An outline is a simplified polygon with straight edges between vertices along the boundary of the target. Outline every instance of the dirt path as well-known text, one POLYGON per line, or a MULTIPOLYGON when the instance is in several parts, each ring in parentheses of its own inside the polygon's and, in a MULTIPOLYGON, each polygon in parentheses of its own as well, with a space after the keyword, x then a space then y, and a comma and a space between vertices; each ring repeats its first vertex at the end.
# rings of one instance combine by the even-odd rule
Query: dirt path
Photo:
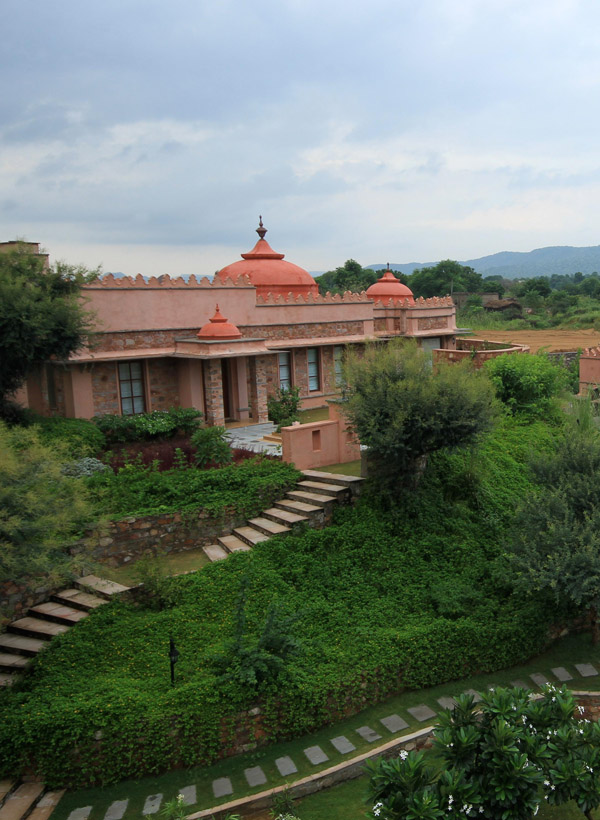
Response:
POLYGON ((502 341, 530 345, 532 354, 543 348, 549 351, 568 351, 600 345, 600 332, 592 329, 576 330, 562 330, 558 329, 540 330, 512 330, 508 331, 494 330, 478 330, 473 328, 474 337, 494 341, 502 341))

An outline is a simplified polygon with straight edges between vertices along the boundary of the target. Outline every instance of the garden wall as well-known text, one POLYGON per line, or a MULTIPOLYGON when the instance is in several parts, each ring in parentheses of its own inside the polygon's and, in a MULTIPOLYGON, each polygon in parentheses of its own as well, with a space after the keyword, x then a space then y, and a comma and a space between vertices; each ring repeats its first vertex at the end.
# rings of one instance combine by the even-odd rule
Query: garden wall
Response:
MULTIPOLYGON (((91 554, 95 561, 116 567, 147 554, 178 552, 197 548, 214 543, 218 536, 231 534, 234 528, 241 526, 246 522, 246 518, 232 511, 216 518, 204 510, 196 510, 184 513, 180 512, 134 517, 128 517, 118 521, 111 521, 103 529, 97 545, 91 554)), ((84 547, 80 541, 72 550, 76 552, 84 547)))
POLYGON ((17 581, 8 580, 0 582, 0 630, 8 622, 25 616, 29 608, 45 601, 53 590, 46 578, 27 578, 17 581))

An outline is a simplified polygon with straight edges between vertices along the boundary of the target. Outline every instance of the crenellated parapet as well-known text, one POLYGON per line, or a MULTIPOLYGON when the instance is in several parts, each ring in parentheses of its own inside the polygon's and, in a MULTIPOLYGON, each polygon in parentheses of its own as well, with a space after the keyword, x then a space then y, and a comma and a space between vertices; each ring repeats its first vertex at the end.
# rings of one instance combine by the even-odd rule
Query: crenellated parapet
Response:
POLYGON ((454 307, 454 303, 451 296, 437 297, 426 298, 419 297, 413 301, 407 298, 403 299, 375 299, 375 307, 380 308, 425 309, 454 307))
POLYGON ((129 289, 133 288, 145 290, 152 289, 219 289, 235 287, 246 288, 253 287, 248 276, 242 275, 233 279, 228 277, 224 281, 218 280, 212 281, 205 276, 197 278, 193 273, 187 280, 181 277, 172 277, 167 274, 156 277, 151 277, 147 279, 140 274, 135 277, 128 276, 116 277, 112 274, 108 274, 84 286, 91 289, 116 288, 129 289))
POLYGON ((325 304, 349 304, 364 303, 370 301, 366 296, 365 292, 358 293, 347 291, 343 295, 337 294, 332 294, 329 292, 325 295, 310 293, 306 295, 301 294, 295 295, 291 292, 285 295, 280 294, 276 295, 270 293, 265 296, 261 295, 257 295, 257 304, 262 306, 277 305, 277 306, 286 305, 325 304))

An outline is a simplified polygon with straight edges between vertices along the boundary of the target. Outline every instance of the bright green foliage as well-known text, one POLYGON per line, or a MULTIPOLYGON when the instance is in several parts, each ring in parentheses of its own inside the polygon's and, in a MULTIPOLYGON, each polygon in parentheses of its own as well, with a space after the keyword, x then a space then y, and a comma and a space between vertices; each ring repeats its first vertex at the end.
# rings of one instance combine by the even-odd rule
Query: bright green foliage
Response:
POLYGON ((543 459, 535 458, 532 465, 538 484, 538 491, 526 497, 517 514, 510 543, 514 556, 508 572, 513 576, 516 567, 518 573, 514 583, 522 592, 549 589, 558 601, 589 609, 596 642, 600 637, 597 621, 600 605, 600 432, 589 401, 583 401, 575 406, 573 415, 559 436, 555 453, 543 459))
POLYGON ((80 481, 63 475, 62 466, 68 456, 55 441, 51 447, 40 442, 37 429, 9 428, 0 421, 0 580, 15 580, 25 576, 43 576, 52 580, 67 577, 76 564, 66 549, 75 539, 81 527, 90 517, 91 510, 85 485, 80 481))
POLYGON ((203 509, 215 518, 230 510, 251 517, 270 505, 296 483, 300 474, 293 466, 276 461, 258 457, 236 465, 227 466, 219 469, 199 470, 195 468, 177 468, 164 471, 136 464, 126 465, 115 474, 111 471, 93 476, 89 480, 89 486, 102 512, 114 518, 128 516, 203 509))
POLYGON ((565 369, 554 363, 542 354, 506 354, 489 360, 484 367, 493 382, 498 397, 513 414, 521 414, 531 417, 546 417, 552 409, 555 397, 567 387, 568 375, 565 369))
POLYGON ((233 457, 227 436, 227 431, 225 427, 221 426, 208 427, 198 428, 191 437, 191 444, 196 450, 194 457, 196 463, 201 469, 211 464, 215 466, 220 466, 231 463, 233 457))
POLYGON ((96 456, 104 449, 106 441, 103 433, 95 424, 85 419, 65 418, 56 416, 51 418, 38 417, 34 418, 35 425, 39 425, 38 429, 40 441, 45 444, 52 445, 58 441, 67 452, 70 458, 77 459, 96 456))
POLYGON ((20 387, 28 373, 52 357, 64 359, 84 345, 91 337, 94 317, 83 309, 80 299, 81 286, 99 273, 59 263, 44 270, 44 258, 36 255, 24 245, 18 245, 13 252, 0 253, 0 416, 9 412, 11 394, 20 387))
POLYGON ((214 657, 212 662, 217 673, 224 680, 234 681, 245 687, 255 688, 261 684, 274 682, 281 678, 285 671, 286 662, 300 652, 300 644, 292 637, 292 627, 298 619, 298 615, 286 615, 279 608, 272 606, 269 610, 259 636, 254 640, 246 634, 246 607, 250 584, 248 576, 244 576, 241 581, 241 586, 236 607, 233 638, 226 646, 223 653, 214 657))
POLYGON ((415 297, 422 297, 427 298, 435 296, 443 296, 456 291, 469 292, 481 292, 486 289, 482 280, 482 276, 469 266, 464 266, 454 260, 444 260, 432 267, 426 267, 416 271, 409 277, 409 286, 415 297))
POLYGON ((98 428, 105 436, 109 444, 172 438, 179 432, 189 435, 196 430, 202 417, 202 413, 194 408, 183 408, 180 407, 127 416, 108 414, 94 417, 94 422, 98 428))
POLYGON ((454 710, 441 713, 433 744, 443 759, 443 769, 427 764, 422 753, 402 752, 399 759, 368 762, 367 769, 371 776, 369 791, 374 806, 370 816, 384 820, 428 819, 446 820, 482 817, 488 820, 529 820, 535 815, 542 800, 556 806, 574 799, 585 816, 600 804, 600 725, 581 718, 575 700, 566 687, 559 689, 548 685, 537 701, 524 689, 500 689, 483 694, 478 706, 470 695, 461 695, 454 710))
POLYGON ((277 432, 279 432, 283 426, 288 426, 299 419, 300 399, 298 386, 283 390, 278 388, 275 394, 268 399, 268 417, 273 423, 277 425, 277 432))
POLYGON ((444 447, 452 448, 472 444, 478 436, 492 426, 494 415, 493 388, 485 376, 470 369, 467 363, 461 365, 441 363, 433 369, 429 358, 412 342, 393 343, 368 345, 362 357, 349 351, 344 364, 344 378, 348 386, 343 411, 362 444, 369 448, 369 456, 376 462, 375 477, 378 482, 393 488, 397 481, 405 481, 415 472, 418 460, 444 447))
POLYGON ((376 272, 370 269, 363 269, 361 265, 353 259, 349 259, 341 266, 332 271, 328 271, 315 279, 319 287, 319 292, 323 295, 329 292, 342 294, 347 291, 357 292, 361 292, 365 290, 371 285, 375 283, 380 276, 380 272, 376 272))
MULTIPOLYGON (((334 526, 270 539, 252 550, 175 579, 177 605, 158 611, 110 603, 55 641, 35 660, 33 670, 20 685, 0 694, 0 777, 19 772, 33 754, 48 784, 109 782, 171 768, 213 762, 227 750, 244 713, 260 701, 265 741, 300 736, 382 700, 402 686, 418 688, 522 663, 546 645, 548 624, 566 613, 542 596, 524 600, 495 575, 511 510, 532 486, 527 466, 529 450, 548 450, 553 433, 539 422, 518 426, 507 416, 496 430, 484 437, 478 450, 434 453, 417 491, 399 493, 397 508, 382 513, 376 496, 362 497, 356 507, 341 510, 334 526), (303 651, 288 655, 275 683, 266 675, 250 687, 236 675, 225 677, 213 658, 226 655, 239 632, 235 619, 243 577, 249 575, 252 587, 244 608, 243 645, 251 651, 267 632, 266 614, 274 607, 277 621, 298 613, 291 635, 303 651), (168 657, 169 633, 180 651, 175 688, 170 686, 168 657), (105 733, 100 747, 94 737, 100 729, 105 733)), ((265 647, 274 656, 283 648, 270 638, 265 647)), ((207 472, 223 475, 234 467, 207 472)))

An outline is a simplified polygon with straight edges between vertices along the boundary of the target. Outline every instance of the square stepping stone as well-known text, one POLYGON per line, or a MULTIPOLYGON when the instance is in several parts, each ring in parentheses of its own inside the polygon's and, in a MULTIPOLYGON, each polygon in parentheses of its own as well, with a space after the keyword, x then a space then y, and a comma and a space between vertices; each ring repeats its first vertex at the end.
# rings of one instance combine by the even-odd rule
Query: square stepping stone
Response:
POLYGON ((583 677, 590 677, 598 675, 598 671, 593 665, 588 663, 574 665, 580 675, 583 677))
POLYGON ((267 779, 264 772, 260 766, 255 766, 244 770, 244 773, 249 786, 253 787, 265 784, 267 781, 267 779))
POLYGON ((407 710, 417 721, 422 722, 435 718, 436 714, 431 708, 424 704, 417 706, 408 708, 407 710))
POLYGON ((275 760, 275 764, 281 776, 287 776, 295 773, 298 771, 296 766, 293 761, 289 756, 285 756, 275 760))
POLYGON ((232 794, 233 790, 230 778, 226 777, 222 777, 214 780, 212 784, 212 788, 215 798, 220 798, 232 794))
POLYGON ((463 692, 463 694, 471 695, 473 698, 475 703, 476 703, 481 701, 481 697, 480 693, 473 689, 468 689, 463 692))
POLYGON ((396 714, 394 714, 389 716, 379 719, 382 724, 389 732, 394 733, 398 732, 409 727, 406 721, 396 714))
POLYGON ((534 673, 529 675, 530 679, 539 687, 545 686, 550 682, 548 678, 545 674, 541 673, 534 673))
POLYGON ((521 680, 514 680, 510 682, 512 687, 525 689, 528 690, 531 688, 529 684, 521 680))
POLYGON ((344 736, 339 736, 334 738, 330 741, 336 750, 341 754, 346 754, 355 750, 357 748, 344 736))
POLYGON ((160 807, 163 798, 163 794, 156 794, 154 795, 150 795, 146 798, 142 812, 143 816, 157 813, 160 807))
POLYGON ((455 707, 456 703, 455 699, 451 697, 444 696, 437 699, 438 704, 444 709, 448 709, 451 710, 455 707))
POLYGON ((552 668, 552 672, 557 679, 562 682, 565 682, 573 679, 573 676, 563 667, 558 667, 556 668, 552 668))
POLYGON ((182 795, 184 804, 187 805, 192 805, 197 802, 196 785, 189 785, 191 786, 184 787, 179 790, 178 794, 182 795))
POLYGON ((381 739, 381 735, 379 734, 369 726, 359 727, 356 731, 365 741, 371 743, 377 740, 381 739))
POLYGON ((308 747, 309 748, 304 749, 304 753, 307 758, 311 764, 316 765, 326 762, 329 758, 319 745, 308 747))
POLYGON ((71 812, 68 817, 68 820, 87 820, 92 810, 92 806, 88 806, 76 809, 71 812))
POLYGON ((109 807, 106 812, 104 820, 121 820, 127 808, 129 800, 125 799, 126 800, 117 801, 113 802, 109 807))

